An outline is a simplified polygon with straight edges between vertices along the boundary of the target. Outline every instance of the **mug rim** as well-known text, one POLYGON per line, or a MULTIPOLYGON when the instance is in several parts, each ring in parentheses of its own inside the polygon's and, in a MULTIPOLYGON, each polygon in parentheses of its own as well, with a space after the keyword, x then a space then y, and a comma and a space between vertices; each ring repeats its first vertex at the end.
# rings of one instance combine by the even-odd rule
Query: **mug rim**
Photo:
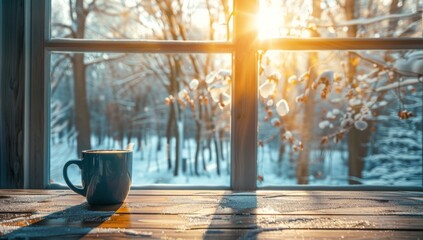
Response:
POLYGON ((88 150, 83 150, 82 153, 87 154, 85 153, 92 154, 113 154, 126 153, 130 153, 134 152, 132 150, 118 149, 92 149, 88 150))

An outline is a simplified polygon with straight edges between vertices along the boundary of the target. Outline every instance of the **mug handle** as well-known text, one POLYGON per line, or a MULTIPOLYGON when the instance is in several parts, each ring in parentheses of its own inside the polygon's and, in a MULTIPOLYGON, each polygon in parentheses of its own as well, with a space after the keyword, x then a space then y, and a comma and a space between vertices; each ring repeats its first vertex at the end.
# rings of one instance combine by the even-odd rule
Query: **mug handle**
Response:
POLYGON ((74 186, 68 178, 67 169, 71 164, 76 164, 81 170, 82 168, 82 161, 80 160, 70 160, 64 165, 63 172, 64 179, 69 188, 75 192, 83 196, 86 196, 86 191, 85 187, 83 188, 78 188, 74 186))

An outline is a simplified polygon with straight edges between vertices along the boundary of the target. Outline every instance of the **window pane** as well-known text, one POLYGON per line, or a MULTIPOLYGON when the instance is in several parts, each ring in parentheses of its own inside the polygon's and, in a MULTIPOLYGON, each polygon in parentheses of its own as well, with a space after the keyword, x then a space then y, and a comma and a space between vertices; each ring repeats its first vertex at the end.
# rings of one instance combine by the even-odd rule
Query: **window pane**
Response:
POLYGON ((414 0, 410 1, 398 0, 380 0, 376 1, 362 0, 306 0, 302 1, 294 0, 263 0, 260 5, 259 24, 260 38, 285 37, 324 37, 334 38, 338 37, 369 38, 392 37, 423 37, 422 16, 423 0, 414 0))
MULTIPOLYGON (((50 182, 63 184, 62 169, 66 161, 77 158, 81 150, 90 149, 123 149, 129 142, 135 143, 133 157, 134 162, 133 175, 133 185, 159 184, 176 184, 229 186, 230 172, 230 128, 231 54, 136 54, 114 53, 56 53, 51 53, 50 152, 50 182)), ((70 170, 72 178, 80 181, 80 174, 76 171, 70 170)))
POLYGON ((273 51, 262 55, 259 83, 259 106, 258 181, 258 186, 308 184, 313 185, 346 185, 353 184, 376 185, 397 185, 422 186, 422 112, 423 50, 408 50, 406 51, 340 51, 294 52, 273 51))
POLYGON ((227 22, 232 11, 232 0, 218 1, 212 0, 188 1, 169 1, 157 0, 145 1, 127 0, 123 1, 119 0, 103 0, 97 1, 87 0, 81 1, 71 0, 67 1, 59 0, 51 0, 51 34, 52 38, 112 39, 138 39, 161 40, 226 40, 231 38, 231 34, 227 35, 229 26, 227 22))

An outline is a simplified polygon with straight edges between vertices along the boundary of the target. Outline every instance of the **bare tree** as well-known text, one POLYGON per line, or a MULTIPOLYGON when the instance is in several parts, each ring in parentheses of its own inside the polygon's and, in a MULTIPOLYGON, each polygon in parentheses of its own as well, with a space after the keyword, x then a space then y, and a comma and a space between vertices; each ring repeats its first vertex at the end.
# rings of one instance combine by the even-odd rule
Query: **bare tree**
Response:
MULTIPOLYGON (((91 147, 90 136, 91 138, 90 118, 87 101, 86 78, 86 66, 84 63, 84 54, 80 53, 75 53, 72 58, 73 68, 74 83, 75 115, 76 120, 75 123, 78 134, 77 139, 77 152, 79 153, 83 150, 90 149, 91 147)), ((85 26, 87 17, 91 9, 85 9, 83 5, 84 0, 76 0, 70 12, 71 18, 76 27, 72 32, 75 38, 84 38, 85 32, 85 26)), ((95 0, 88 6, 91 7, 95 2, 95 0)))
MULTIPOLYGON (((308 175, 309 177, 309 161, 311 153, 313 140, 313 135, 315 123, 315 95, 313 90, 308 97, 309 100, 305 102, 303 120, 302 127, 301 131, 302 141, 305 142, 304 147, 302 151, 300 151, 299 161, 297 167, 297 184, 308 184, 309 182, 308 175)), ((309 53, 308 63, 309 71, 309 78, 306 84, 306 88, 310 89, 312 86, 312 84, 318 76, 318 73, 316 68, 319 60, 319 56, 318 53, 309 53)), ((313 3, 313 7, 312 16, 317 19, 320 19, 321 15, 320 0, 314 0, 313 3)), ((319 33, 315 30, 311 32, 311 37, 319 37, 319 33)))

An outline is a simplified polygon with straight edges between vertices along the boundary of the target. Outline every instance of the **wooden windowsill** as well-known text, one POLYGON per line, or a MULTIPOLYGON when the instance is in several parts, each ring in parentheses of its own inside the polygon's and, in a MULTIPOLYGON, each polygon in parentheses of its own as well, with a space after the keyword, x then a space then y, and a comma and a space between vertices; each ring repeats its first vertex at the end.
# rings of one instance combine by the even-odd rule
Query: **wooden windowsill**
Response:
POLYGON ((97 207, 89 206, 83 197, 68 190, 0 190, 0 238, 29 237, 45 238, 72 237, 141 237, 164 238, 208 238, 247 239, 264 238, 268 239, 297 238, 393 238, 418 238, 423 236, 423 192, 413 191, 268 191, 244 192, 193 190, 132 190, 125 203, 119 206, 97 207))

